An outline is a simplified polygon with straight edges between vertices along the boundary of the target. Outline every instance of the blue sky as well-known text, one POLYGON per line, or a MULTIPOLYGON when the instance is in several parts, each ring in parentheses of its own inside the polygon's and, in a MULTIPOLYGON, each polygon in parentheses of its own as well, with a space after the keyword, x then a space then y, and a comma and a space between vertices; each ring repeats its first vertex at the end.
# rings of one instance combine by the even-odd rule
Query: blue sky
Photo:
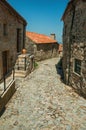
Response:
POLYGON ((50 33, 55 33, 56 35, 56 39, 60 42, 62 42, 62 37, 63 25, 63 21, 62 23, 61 18, 63 14, 67 4, 69 0, 7 0, 14 8, 15 9, 25 18, 28 24, 26 29, 29 31, 33 32, 42 33, 40 34, 50 35, 50 33))

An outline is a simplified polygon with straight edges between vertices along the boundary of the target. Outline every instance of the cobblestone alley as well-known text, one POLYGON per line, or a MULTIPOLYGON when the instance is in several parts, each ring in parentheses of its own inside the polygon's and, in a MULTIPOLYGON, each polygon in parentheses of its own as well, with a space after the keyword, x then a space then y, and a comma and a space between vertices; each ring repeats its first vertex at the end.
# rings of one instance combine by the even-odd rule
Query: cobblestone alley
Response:
POLYGON ((55 64, 57 64, 58 60, 58 58, 55 58, 47 60, 37 63, 39 64, 37 69, 35 70, 29 75, 26 78, 16 79, 16 86, 17 90, 10 101, 9 101, 4 112, 0 118, 0 130, 86 130, 86 100, 75 93, 72 89, 61 82, 60 77, 57 73, 56 71, 55 64))

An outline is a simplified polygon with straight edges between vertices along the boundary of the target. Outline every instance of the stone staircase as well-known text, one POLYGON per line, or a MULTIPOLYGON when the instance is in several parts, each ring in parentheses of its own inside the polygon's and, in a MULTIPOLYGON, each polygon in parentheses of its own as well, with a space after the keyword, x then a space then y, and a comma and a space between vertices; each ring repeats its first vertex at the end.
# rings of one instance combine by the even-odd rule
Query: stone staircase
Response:
POLYGON ((32 55, 26 54, 23 54, 19 55, 16 61, 15 68, 15 76, 20 77, 25 77, 31 72, 34 67, 34 56, 32 55))

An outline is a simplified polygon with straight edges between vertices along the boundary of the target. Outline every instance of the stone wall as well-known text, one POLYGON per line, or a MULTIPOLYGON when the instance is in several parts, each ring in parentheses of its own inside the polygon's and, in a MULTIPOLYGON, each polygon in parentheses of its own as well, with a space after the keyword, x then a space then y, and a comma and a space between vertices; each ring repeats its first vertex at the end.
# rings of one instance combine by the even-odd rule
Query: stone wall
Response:
POLYGON ((5 7, 0 2, 0 79, 3 75, 3 70, 2 57, 2 53, 3 51, 7 51, 7 67, 8 71, 10 67, 11 68, 14 64, 17 56, 17 29, 21 29, 21 43, 19 43, 20 45, 20 51, 21 51, 23 47, 23 43, 24 39, 23 40, 24 30, 24 26, 22 20, 17 17, 17 15, 15 15, 11 12, 5 7))
POLYGON ((16 61, 15 68, 15 76, 21 77, 25 77, 34 70, 34 55, 24 54, 20 54, 22 55, 19 55, 16 61))
POLYGON ((38 61, 50 58, 58 56, 58 44, 56 43, 51 43, 37 44, 33 42, 33 41, 28 38, 26 38, 25 48, 26 48, 28 53, 33 54, 34 54, 34 57, 36 61, 38 61))
POLYGON ((36 46, 32 40, 27 37, 26 38, 25 43, 25 47, 27 51, 27 53, 32 54, 34 54, 35 48, 36 46))
POLYGON ((86 1, 80 0, 76 2, 75 3, 75 12, 72 7, 70 11, 69 9, 65 17, 63 21, 64 21, 63 39, 64 46, 63 47, 63 64, 64 76, 64 80, 66 84, 69 84, 74 88, 80 93, 86 95, 86 1), (81 61, 81 72, 79 76, 74 70, 75 63, 75 59, 77 59, 81 61))
POLYGON ((57 43, 55 44, 51 43, 53 44, 49 43, 51 44, 41 44, 37 45, 37 51, 35 53, 35 58, 37 61, 46 59, 58 56, 58 44, 57 43))
POLYGON ((2 110, 8 102, 12 96, 15 92, 16 91, 15 86, 15 81, 13 81, 3 94, 0 98, 0 113, 2 110))

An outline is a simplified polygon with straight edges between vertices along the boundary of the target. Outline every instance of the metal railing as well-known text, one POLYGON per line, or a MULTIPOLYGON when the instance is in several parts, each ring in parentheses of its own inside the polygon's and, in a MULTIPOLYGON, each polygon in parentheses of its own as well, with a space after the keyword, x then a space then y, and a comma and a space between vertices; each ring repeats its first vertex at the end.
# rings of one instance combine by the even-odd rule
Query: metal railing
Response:
POLYGON ((3 94, 13 81, 14 81, 15 77, 15 71, 13 67, 12 69, 11 69, 7 72, 8 73, 4 75, 0 80, 0 96, 3 94))

